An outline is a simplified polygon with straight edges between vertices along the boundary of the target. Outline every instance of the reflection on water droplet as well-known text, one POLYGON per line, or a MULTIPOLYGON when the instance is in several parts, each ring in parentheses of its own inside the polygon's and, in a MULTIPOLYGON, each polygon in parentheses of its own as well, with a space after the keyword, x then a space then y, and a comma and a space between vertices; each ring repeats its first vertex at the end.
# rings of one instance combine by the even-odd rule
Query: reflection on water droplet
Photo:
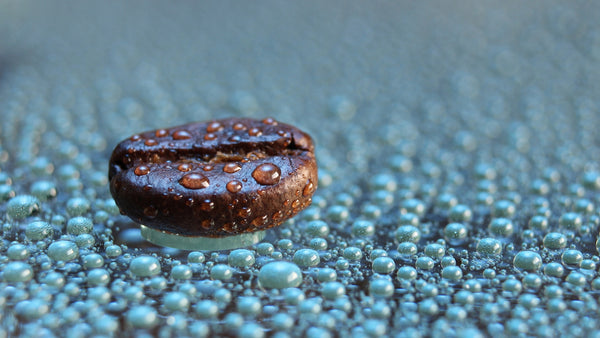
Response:
POLYGON ((233 181, 228 182, 226 186, 227 190, 232 193, 234 193, 239 192, 242 188, 242 183, 236 180, 231 180, 233 181))
POLYGON ((178 130, 173 133, 173 139, 178 140, 188 139, 192 137, 190 133, 184 130, 178 130))
POLYGON ((209 211, 214 209, 215 205, 216 204, 212 201, 208 199, 207 199, 203 201, 201 205, 201 209, 205 211, 209 211))
POLYGON ((240 165, 237 163, 228 163, 223 167, 223 171, 227 173, 234 173, 240 170, 241 170, 241 165, 240 165))
POLYGON ((135 175, 140 176, 141 176, 145 175, 149 173, 149 169, 147 166, 141 165, 137 167, 136 167, 134 171, 135 175))
POLYGON ((132 141, 139 141, 141 138, 141 136, 136 134, 136 135, 131 136, 130 139, 132 141))
POLYGON ((216 135, 212 133, 209 133, 204 136, 204 140, 208 141, 216 139, 216 135))
POLYGON ((278 183, 281 176, 281 172, 280 168, 275 165, 271 163, 265 163, 260 165, 253 171, 252 176, 259 184, 266 185, 273 185, 278 183))
POLYGON ((147 146, 153 146, 157 144, 157 141, 153 139, 149 139, 145 140, 144 144, 147 146))
POLYGON ((179 181, 180 184, 185 187, 189 189, 198 189, 207 188, 209 185, 209 179, 202 175, 198 173, 191 173, 184 175, 179 181))
POLYGON ((210 165, 207 165, 202 168, 204 171, 212 171, 214 167, 210 165))
POLYGON ((155 136, 158 137, 164 137, 168 135, 168 132, 164 129, 158 129, 157 131, 156 129, 155 136))

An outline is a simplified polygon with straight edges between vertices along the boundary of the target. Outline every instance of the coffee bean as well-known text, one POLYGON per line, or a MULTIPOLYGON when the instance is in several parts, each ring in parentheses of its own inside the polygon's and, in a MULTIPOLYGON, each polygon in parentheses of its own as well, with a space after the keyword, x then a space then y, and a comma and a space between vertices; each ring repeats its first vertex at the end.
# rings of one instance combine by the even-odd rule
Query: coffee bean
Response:
POLYGON ((246 118, 229 118, 215 121, 195 123, 136 134, 118 144, 112 154, 109 166, 110 190, 121 212, 135 221, 153 229, 186 236, 222 237, 262 230, 277 226, 309 205, 317 185, 317 168, 312 140, 310 136, 296 128, 269 118, 260 121, 246 118))

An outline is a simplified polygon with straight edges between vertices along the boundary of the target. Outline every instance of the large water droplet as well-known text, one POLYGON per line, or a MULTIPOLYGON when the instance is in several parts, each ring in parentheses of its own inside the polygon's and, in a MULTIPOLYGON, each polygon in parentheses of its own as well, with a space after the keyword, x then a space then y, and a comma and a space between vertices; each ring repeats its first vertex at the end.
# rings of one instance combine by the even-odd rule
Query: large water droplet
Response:
POLYGON ((280 168, 273 164, 269 163, 265 163, 260 165, 253 171, 252 176, 259 184, 266 185, 273 185, 278 183, 281 177, 281 172, 280 168))
POLYGON ((179 181, 180 184, 185 187, 189 189, 198 189, 207 188, 209 185, 209 179, 202 175, 198 173, 191 173, 184 175, 179 181))

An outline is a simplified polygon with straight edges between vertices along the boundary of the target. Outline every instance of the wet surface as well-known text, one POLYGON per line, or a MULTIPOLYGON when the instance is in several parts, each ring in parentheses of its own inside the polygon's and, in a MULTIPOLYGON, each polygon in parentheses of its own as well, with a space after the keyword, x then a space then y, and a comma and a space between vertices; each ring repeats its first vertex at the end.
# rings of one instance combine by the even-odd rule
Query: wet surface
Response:
MULTIPOLYGON (((1 334, 11 336, 119 336, 137 334, 172 336, 433 336, 554 336, 558 331, 581 337, 598 335, 600 195, 599 73, 600 41, 596 4, 537 1, 492 3, 475 1, 431 4, 378 1, 367 7, 362 2, 150 3, 142 8, 134 2, 98 3, 13 1, 0 4, 0 217, 0 284, 1 334), (142 239, 138 227, 121 213, 110 195, 106 171, 111 150, 121 140, 143 130, 157 130, 152 139, 164 137, 159 128, 232 116, 264 119, 265 115, 296 126, 313 136, 319 169, 318 190, 308 182, 298 195, 314 193, 312 205, 250 247, 224 251, 186 251, 153 246, 142 239)), ((211 169, 235 175, 246 169, 223 166, 211 169)), ((152 166, 135 168, 137 177, 152 175, 152 166)), ((219 125, 207 126, 207 142, 219 132, 219 125)), ((222 189, 243 190, 247 182, 240 181, 222 189)), ((194 171, 176 166, 180 176, 194 171)))

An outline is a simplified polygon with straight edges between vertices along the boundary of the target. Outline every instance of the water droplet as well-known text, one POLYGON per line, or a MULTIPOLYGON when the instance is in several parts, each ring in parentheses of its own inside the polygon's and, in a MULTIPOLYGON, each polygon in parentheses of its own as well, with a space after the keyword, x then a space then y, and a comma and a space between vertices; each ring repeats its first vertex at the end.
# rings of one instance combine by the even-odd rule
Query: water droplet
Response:
POLYGON ((182 172, 186 172, 191 170, 192 168, 191 164, 187 163, 182 163, 184 164, 180 164, 177 169, 182 172))
POLYGON ((217 136, 216 135, 212 133, 209 133, 204 136, 204 140, 208 141, 216 139, 217 136))
POLYGON ((238 216, 246 218, 250 216, 252 212, 252 210, 251 209, 247 207, 244 207, 238 211, 238 216))
POLYGON ((155 136, 158 137, 164 137, 168 135, 168 132, 164 129, 158 129, 157 131, 156 129, 155 136))
POLYGON ((202 175, 198 173, 191 173, 184 175, 179 181, 180 184, 185 187, 189 189, 198 189, 207 188, 209 185, 209 179, 202 175))
POLYGON ((141 166, 136 167, 134 171, 135 175, 140 176, 142 176, 148 174, 150 170, 148 167, 144 165, 139 165, 141 166))
POLYGON ((153 146, 157 144, 157 141, 153 139, 149 139, 145 140, 144 144, 147 146, 153 146))
POLYGON ((311 180, 307 180, 307 183, 303 189, 303 196, 309 196, 313 194, 315 190, 314 185, 311 180))
POLYGON ((242 184, 241 182, 236 180, 231 180, 233 181, 228 182, 226 186, 227 190, 232 193, 234 193, 239 192, 242 188, 242 184))
POLYGON ((258 278, 262 286, 266 288, 273 288, 280 289, 296 287, 302 283, 302 273, 299 267, 294 263, 282 261, 271 262, 262 267, 259 272, 258 278))
POLYGON ((205 171, 211 171, 215 168, 214 167, 210 165, 207 165, 202 168, 205 171))
POLYGON ((269 163, 265 163, 260 165, 253 171, 252 176, 259 184, 266 185, 273 185, 278 183, 281 176, 281 172, 280 168, 273 164, 269 163))
POLYGON ((205 211, 209 211, 214 209, 215 207, 215 203, 212 201, 208 199, 207 199, 203 201, 201 205, 201 209, 205 211))
POLYGON ((222 124, 218 122, 212 122, 207 126, 206 131, 209 133, 213 133, 222 130, 223 128, 222 124))
POLYGON ((245 130, 246 128, 247 127, 243 124, 238 122, 233 125, 233 129, 236 130, 245 130))
POLYGON ((241 165, 237 164, 239 163, 235 163, 231 162, 233 163, 228 163, 223 167, 223 171, 227 173, 234 173, 240 170, 241 170, 241 165))
POLYGON ((255 127, 253 128, 251 128, 248 132, 249 135, 252 136, 258 136, 262 135, 262 131, 259 129, 255 127))
POLYGON ((266 118, 261 121, 265 124, 270 125, 277 125, 277 121, 274 119, 270 117, 266 118))
POLYGON ((136 135, 131 136, 130 139, 132 141, 139 141, 141 138, 141 136, 136 134, 136 135))
POLYGON ((188 131, 182 130, 178 130, 173 133, 173 139, 178 140, 190 139, 192 137, 190 133, 188 131))

